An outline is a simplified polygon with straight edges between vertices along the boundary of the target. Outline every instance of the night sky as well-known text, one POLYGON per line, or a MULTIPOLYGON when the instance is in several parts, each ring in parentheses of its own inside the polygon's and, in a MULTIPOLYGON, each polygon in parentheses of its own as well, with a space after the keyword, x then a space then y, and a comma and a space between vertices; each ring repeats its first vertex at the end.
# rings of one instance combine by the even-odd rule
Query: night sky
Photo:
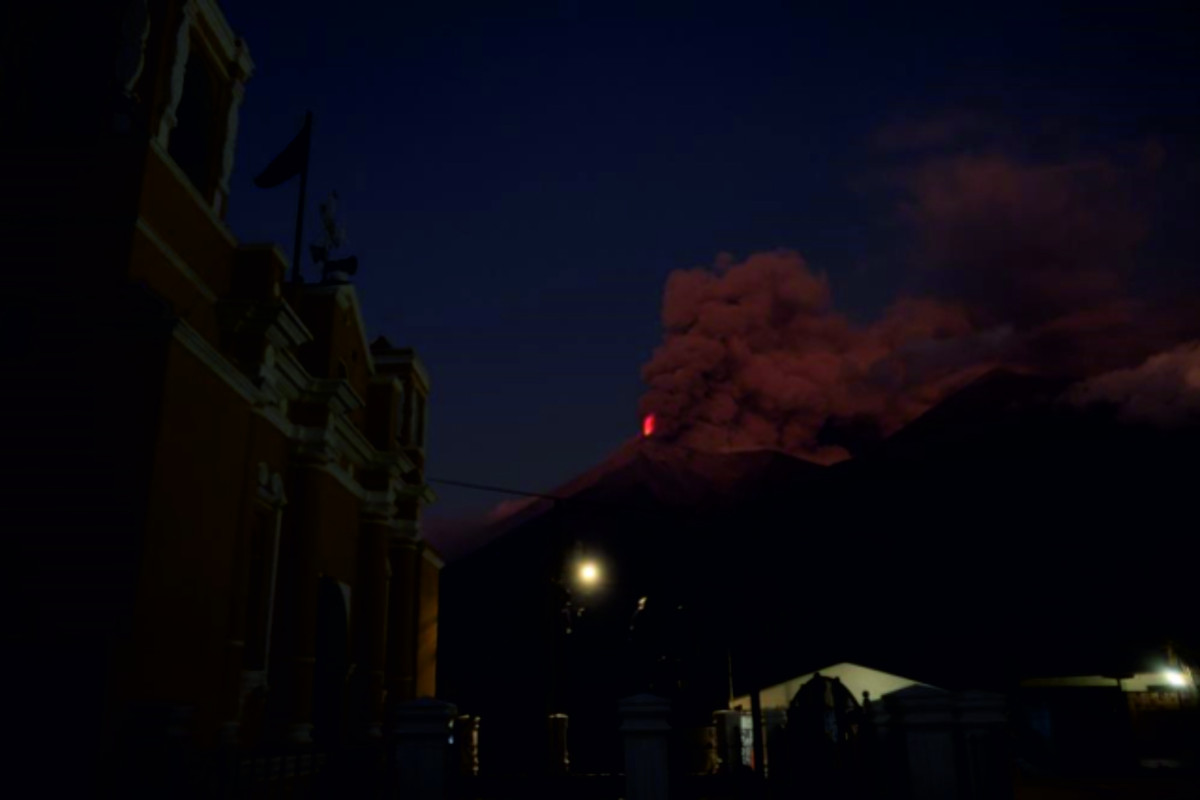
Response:
MULTIPOLYGON (((224 5, 230 23, 247 41, 257 69, 246 90, 228 222, 241 241, 275 241, 291 249, 297 185, 258 191, 251 179, 296 133, 307 108, 315 114, 306 241, 317 237, 315 206, 332 189, 337 189, 369 335, 416 347, 433 380, 429 475, 545 491, 595 463, 637 432, 647 387, 641 372, 663 340, 663 291, 670 273, 785 249, 797 253, 744 271, 810 271, 858 342, 892 341, 876 326, 901 295, 955 300, 968 316, 933 335, 980 348, 1005 336, 1020 342, 973 364, 1026 356, 1077 310, 1126 308, 1132 297, 1157 309, 1200 288, 1196 263, 1200 142, 1200 33, 1182 12, 1158 12, 1144 4, 1123 13, 964 3, 954 12, 807 3, 750 12, 754 4, 731 3, 700 13, 697 4, 548 3, 531 4, 262 1, 224 5), (1014 260, 1062 263, 1059 284, 1039 279, 1008 296, 1011 274, 1041 275, 979 257, 1017 242, 1014 260), (1022 212, 991 228, 994 204, 1022 212)), ((443 520, 481 514, 503 497, 434 485, 442 499, 429 515, 443 520)), ((928 382, 902 402, 854 409, 898 422, 932 394, 928 382)), ((1145 336, 1137 357, 1189 338, 1186 322, 1145 336)), ((808 437, 824 416, 794 435, 808 437)))

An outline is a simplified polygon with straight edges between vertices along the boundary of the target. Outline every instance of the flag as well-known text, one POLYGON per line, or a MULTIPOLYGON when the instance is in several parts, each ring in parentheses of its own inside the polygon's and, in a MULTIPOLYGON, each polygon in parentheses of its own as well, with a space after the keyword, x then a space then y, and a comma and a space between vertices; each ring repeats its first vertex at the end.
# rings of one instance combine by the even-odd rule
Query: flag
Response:
POLYGON ((253 181, 258 188, 273 188, 300 174, 305 170, 309 155, 311 132, 311 115, 308 115, 302 130, 293 140, 253 181))

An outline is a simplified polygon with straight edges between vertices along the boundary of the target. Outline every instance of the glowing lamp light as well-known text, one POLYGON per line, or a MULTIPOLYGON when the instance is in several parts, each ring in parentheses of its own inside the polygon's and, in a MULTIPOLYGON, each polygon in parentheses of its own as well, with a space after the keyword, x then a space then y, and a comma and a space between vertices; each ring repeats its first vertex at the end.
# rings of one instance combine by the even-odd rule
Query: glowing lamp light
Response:
POLYGON ((590 586, 594 585, 598 582, 600 575, 600 570, 595 562, 588 561, 581 564, 578 571, 579 580, 585 585, 590 586))
POLYGON ((1186 687, 1188 683, 1187 677, 1180 671, 1172 669, 1164 670, 1164 677, 1168 684, 1175 687, 1186 687))
POLYGON ((642 432, 644 437, 649 437, 653 434, 655 427, 655 414, 649 414, 644 417, 642 425, 642 432))

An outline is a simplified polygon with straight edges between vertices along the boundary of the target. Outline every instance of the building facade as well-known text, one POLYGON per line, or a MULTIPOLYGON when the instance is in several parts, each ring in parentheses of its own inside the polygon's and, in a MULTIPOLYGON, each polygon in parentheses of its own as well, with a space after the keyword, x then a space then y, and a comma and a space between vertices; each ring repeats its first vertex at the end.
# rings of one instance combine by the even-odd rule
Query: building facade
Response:
MULTIPOLYGON (((423 477, 429 378, 417 354, 380 338, 369 344, 354 287, 346 283, 292 284, 277 246, 238 243, 225 225, 240 106, 255 65, 214 0, 129 0, 90 8, 91 34, 79 44, 105 75, 84 75, 72 89, 79 124, 45 139, 29 127, 8 211, 27 209, 31 223, 8 239, 31 263, 30 330, 48 352, 71 341, 71 368, 33 357, 27 378, 46 399, 23 422, 27 430, 54 429, 54 447, 14 433, 8 452, 28 461, 18 487, 37 487, 48 450, 69 448, 74 459, 80 510, 14 524, 26 564, 24 645, 43 656, 28 677, 45 699, 27 710, 41 736, 62 730, 65 714, 93 747, 81 771, 102 772, 130 742, 149 742, 172 731, 196 749, 341 742, 380 736, 387 705, 435 694, 439 557, 420 537, 420 510, 435 499, 423 477), (77 281, 65 279, 85 259, 91 270, 77 281), (33 195, 18 208, 22 178, 33 195)), ((20 119, 35 124, 41 97, 30 91, 20 119)))

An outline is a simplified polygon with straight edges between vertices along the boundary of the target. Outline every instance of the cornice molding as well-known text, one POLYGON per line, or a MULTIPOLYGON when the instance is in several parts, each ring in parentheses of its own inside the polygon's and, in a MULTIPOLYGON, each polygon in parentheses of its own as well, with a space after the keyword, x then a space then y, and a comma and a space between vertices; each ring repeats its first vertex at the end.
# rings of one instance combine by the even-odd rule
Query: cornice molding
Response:
MULTIPOLYGON (((342 409, 342 413, 335 413, 326 426, 300 426, 288 420, 278 401, 284 393, 278 390, 283 383, 300 393, 307 374, 288 349, 280 351, 282 358, 264 366, 279 373, 291 373, 287 381, 267 381, 261 386, 240 370, 186 321, 176 318, 171 335, 252 407, 251 411, 272 424, 292 442, 293 457, 310 467, 331 474, 353 495, 363 502, 364 513, 390 520, 396 512, 396 502, 400 499, 417 499, 426 504, 435 503, 436 497, 429 486, 409 484, 404 478, 416 468, 403 452, 377 450, 344 414, 361 401, 344 380, 308 381, 313 386, 304 393, 342 409), (356 470, 385 470, 388 476, 388 489, 368 492, 341 463, 344 458, 356 470)), ((393 520, 389 523, 405 541, 420 540, 419 524, 415 521, 393 520)), ((267 486, 273 499, 283 502, 281 482, 276 494, 274 483, 267 486)))
POLYGON ((170 56, 169 80, 167 86, 167 96, 160 112, 159 126, 153 143, 158 144, 165 148, 169 140, 170 135, 177 123, 176 112, 182 95, 185 69, 190 49, 191 32, 198 13, 198 3, 194 0, 189 0, 180 7, 174 34, 175 38, 174 46, 170 56))
POLYGON ((172 336, 250 405, 252 412, 269 422, 293 443, 293 455, 309 466, 329 473, 357 498, 365 501, 365 511, 387 519, 395 513, 397 499, 417 499, 427 505, 436 501, 436 497, 428 485, 413 485, 404 481, 403 475, 411 471, 413 465, 402 453, 377 451, 360 431, 344 416, 336 416, 325 427, 301 426, 289 421, 278 404, 218 351, 197 331, 183 319, 176 319, 172 336), (389 488, 380 492, 369 492, 339 463, 344 457, 356 469, 387 469, 389 476, 389 488))
POLYGON ((214 209, 212 203, 206 200, 196 187, 192 185, 191 179, 187 177, 166 150, 166 145, 152 139, 150 143, 149 151, 162 162, 171 173, 183 190, 188 193, 208 218, 212 226, 231 248, 237 248, 237 241, 227 226, 220 218, 214 209))
POLYGON ((338 415, 332 419, 332 430, 334 443, 338 450, 346 455, 356 469, 369 468, 375 460, 376 451, 365 435, 361 433, 348 418, 338 415))
POLYGON ((303 398, 304 401, 328 406, 334 413, 340 415, 349 413, 363 407, 365 403, 357 394, 346 379, 313 379, 307 389, 303 398))
POLYGON ((218 302, 217 296, 203 280, 158 234, 143 217, 139 215, 136 221, 136 228, 167 260, 175 269, 179 271, 207 302, 214 304, 218 302))
POLYGON ((427 395, 431 391, 431 384, 429 375, 419 357, 412 348, 396 348, 391 351, 375 356, 377 366, 381 369, 388 367, 404 367, 410 369, 418 379, 420 386, 427 395))
POLYGON ((404 388, 403 384, 398 377, 390 373, 378 373, 369 379, 370 384, 376 386, 385 386, 391 388, 403 397, 404 388))
POLYGON ((310 342, 314 340, 314 335, 304 324, 300 316, 293 307, 284 300, 280 300, 279 313, 275 320, 275 327, 268 331, 269 335, 276 333, 281 338, 277 345, 283 347, 297 347, 310 342))
POLYGON ((339 454, 335 447, 331 429, 327 427, 304 426, 293 424, 291 437, 293 454, 305 463, 316 465, 332 463, 337 464, 339 454))
POLYGON ((412 499, 420 500, 424 505, 431 505, 437 501, 436 495, 431 488, 426 484, 414 484, 405 482, 401 482, 396 489, 397 498, 412 499))
POLYGON ((272 472, 269 465, 265 462, 259 462, 257 478, 258 484, 256 498, 261 504, 270 508, 280 509, 286 506, 288 502, 284 488, 284 481, 281 474, 272 472))
POLYGON ((382 491, 373 491, 365 490, 362 505, 360 511, 361 517, 375 523, 391 521, 396 512, 394 494, 390 489, 382 491))
POLYGON ((371 351, 366 329, 354 285, 348 284, 326 285, 305 285, 304 290, 306 294, 326 295, 333 295, 339 307, 343 310, 349 310, 353 312, 359 333, 362 353, 369 375, 374 376, 377 371, 374 357, 371 351))
POLYGON ((184 320, 177 319, 171 335, 249 404, 251 412, 266 420, 288 439, 297 439, 298 427, 288 420, 277 399, 265 392, 215 348, 197 331, 184 320))
POLYGON ((216 309, 219 323, 223 330, 235 334, 246 331, 253 335, 264 336, 268 342, 258 363, 242 363, 243 368, 260 390, 263 405, 271 407, 273 411, 264 413, 280 430, 291 436, 295 430, 287 420, 288 404, 300 398, 312 383, 312 379, 292 351, 292 347, 312 339, 312 334, 299 321, 290 306, 280 301, 259 302, 227 299, 219 302, 216 309))
POLYGON ((117 77, 123 97, 136 103, 134 89, 144 72, 145 64, 145 50, 151 28, 148 0, 126 0, 126 6, 122 20, 120 45, 117 61, 117 77))
POLYGON ((444 559, 426 542, 422 555, 425 560, 435 565, 438 570, 441 570, 445 564, 444 559))
POLYGON ((298 347, 313 340, 314 336, 291 306, 284 301, 261 301, 224 298, 217 303, 218 319, 224 329, 234 332, 247 328, 254 332, 264 334, 276 348, 286 349, 298 347))
POLYGON ((365 490, 339 462, 339 453, 327 428, 295 426, 292 441, 292 460, 301 466, 323 472, 334 477, 357 499, 362 500, 365 495, 365 490))
POLYGON ((414 520, 394 519, 389 523, 388 546, 411 547, 421 543, 422 539, 419 522, 414 520))
MULTIPOLYGON (((239 38, 235 34, 215 0, 190 0, 195 10, 194 19, 203 20, 208 30, 215 39, 215 43, 221 48, 224 59, 230 62, 240 63, 238 47, 239 38)), ((246 74, 253 70, 254 65, 250 64, 246 74)), ((248 54, 244 60, 249 61, 248 54)))
POLYGON ((276 385, 287 387, 283 393, 287 400, 293 401, 301 397, 307 391, 313 380, 311 376, 303 366, 294 352, 289 349, 274 349, 274 368, 278 376, 284 380, 276 385))
POLYGON ((261 392, 253 382, 218 351, 194 328, 184 320, 177 318, 172 333, 173 337, 245 400, 252 405, 258 405, 262 400, 261 392))
POLYGON ((335 478, 357 499, 361 501, 364 496, 364 490, 354 479, 348 472, 335 462, 315 466, 316 469, 331 475, 335 478))
POLYGON ((275 404, 257 406, 252 412, 266 420, 281 433, 290 440, 295 439, 296 435, 296 426, 287 418, 285 409, 275 404))
POLYGON ((405 483, 404 476, 409 474, 415 469, 415 465, 407 455, 400 451, 380 451, 376 450, 368 469, 385 472, 390 482, 405 483))

